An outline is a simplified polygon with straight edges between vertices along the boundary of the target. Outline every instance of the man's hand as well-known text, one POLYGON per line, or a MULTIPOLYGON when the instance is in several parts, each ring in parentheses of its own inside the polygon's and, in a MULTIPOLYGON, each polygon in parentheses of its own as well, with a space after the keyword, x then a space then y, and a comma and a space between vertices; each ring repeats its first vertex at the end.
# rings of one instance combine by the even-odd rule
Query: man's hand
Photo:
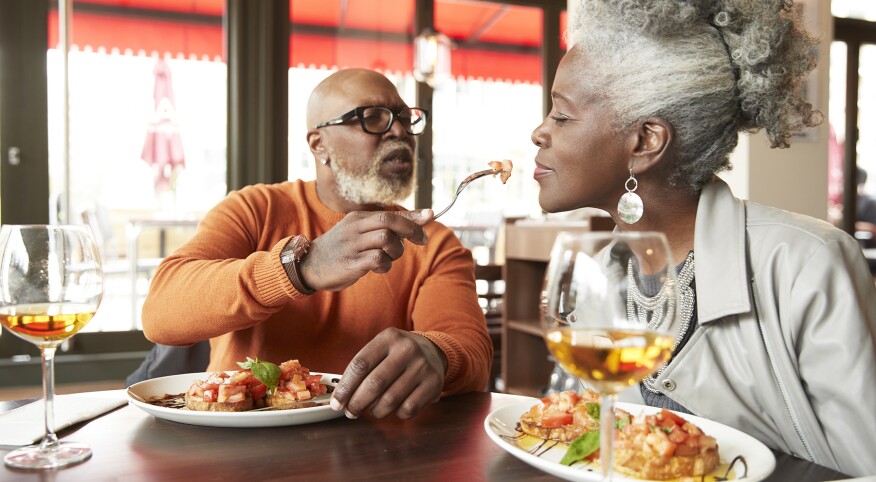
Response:
POLYGON ((384 273, 389 271, 393 262, 402 256, 404 252, 403 240, 407 239, 414 244, 423 245, 429 240, 422 226, 431 221, 434 213, 429 209, 417 211, 397 211, 351 212, 327 232, 313 241, 308 254, 301 262, 300 270, 304 283, 309 287, 318 291, 337 291, 352 285, 368 272, 384 273))
POLYGON ((409 419, 421 411, 425 406, 438 400, 441 394, 447 362, 444 353, 426 337, 396 328, 387 328, 366 345, 350 362, 332 396, 331 407, 336 410, 344 410, 348 418, 356 418, 369 409, 374 418, 382 418, 394 413, 401 419, 409 419))

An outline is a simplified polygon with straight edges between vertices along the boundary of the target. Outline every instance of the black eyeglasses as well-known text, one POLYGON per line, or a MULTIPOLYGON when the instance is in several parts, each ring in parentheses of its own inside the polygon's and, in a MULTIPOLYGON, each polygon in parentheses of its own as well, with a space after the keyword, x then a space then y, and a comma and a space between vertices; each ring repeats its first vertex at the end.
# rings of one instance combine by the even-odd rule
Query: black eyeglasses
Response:
POLYGON ((354 118, 358 118, 362 129, 368 133, 380 135, 390 130, 393 122, 398 119, 406 132, 411 135, 420 135, 425 131, 429 111, 416 107, 403 107, 395 111, 385 106, 360 106, 334 119, 320 123, 315 128, 344 124, 354 118))

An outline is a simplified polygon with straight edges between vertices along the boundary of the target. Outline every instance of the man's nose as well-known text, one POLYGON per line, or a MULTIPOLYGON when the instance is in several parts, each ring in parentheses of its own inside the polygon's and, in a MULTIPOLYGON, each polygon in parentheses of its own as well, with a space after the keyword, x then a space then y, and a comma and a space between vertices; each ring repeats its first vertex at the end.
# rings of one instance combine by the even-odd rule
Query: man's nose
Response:
POLYGON ((387 135, 396 138, 402 138, 408 136, 407 131, 405 130, 401 120, 396 116, 394 116, 393 120, 388 131, 387 130, 387 135))

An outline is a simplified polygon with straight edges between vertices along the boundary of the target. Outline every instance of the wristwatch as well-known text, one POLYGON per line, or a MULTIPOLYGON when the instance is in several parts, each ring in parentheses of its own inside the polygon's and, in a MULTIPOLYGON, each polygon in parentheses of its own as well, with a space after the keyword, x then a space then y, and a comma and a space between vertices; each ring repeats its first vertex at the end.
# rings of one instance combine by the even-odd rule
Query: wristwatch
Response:
POLYGON ((307 253, 311 244, 305 235, 297 235, 291 238, 280 254, 280 260, 294 288, 303 295, 311 295, 317 291, 307 287, 300 276, 299 269, 300 262, 307 253))

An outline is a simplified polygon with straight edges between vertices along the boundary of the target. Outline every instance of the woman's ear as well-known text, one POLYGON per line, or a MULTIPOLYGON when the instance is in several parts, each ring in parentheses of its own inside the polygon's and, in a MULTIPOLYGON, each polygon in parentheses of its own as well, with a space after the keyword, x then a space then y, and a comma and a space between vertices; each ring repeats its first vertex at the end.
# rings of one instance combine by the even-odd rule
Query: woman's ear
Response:
POLYGON ((667 121, 658 117, 652 117, 639 122, 635 128, 632 154, 631 167, 638 173, 645 171, 660 163, 667 155, 673 137, 671 126, 667 121))

